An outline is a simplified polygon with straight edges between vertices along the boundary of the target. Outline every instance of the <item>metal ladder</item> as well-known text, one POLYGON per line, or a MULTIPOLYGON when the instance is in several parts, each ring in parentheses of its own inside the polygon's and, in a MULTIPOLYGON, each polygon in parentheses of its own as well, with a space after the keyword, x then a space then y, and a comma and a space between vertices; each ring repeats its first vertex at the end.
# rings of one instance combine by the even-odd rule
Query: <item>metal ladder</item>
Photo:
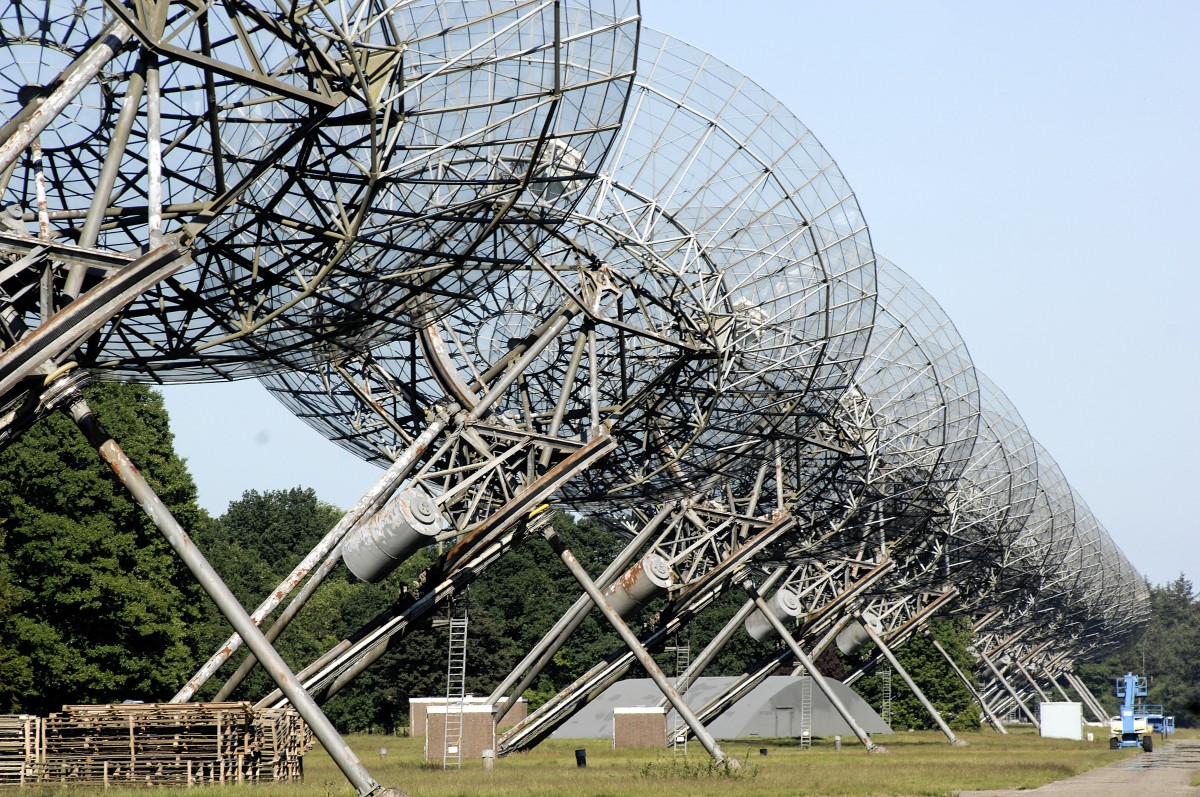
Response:
MULTIPOLYGON (((676 677, 675 686, 680 695, 685 694, 688 687, 687 678, 687 673, 690 662, 690 644, 686 642, 680 643, 677 639, 675 649, 675 673, 676 677)), ((667 727, 674 729, 675 737, 672 742, 673 755, 678 756, 681 752, 686 758, 689 733, 687 727, 683 725, 678 716, 673 719, 668 719, 667 727)))
POLYGON ((452 601, 449 628, 446 707, 444 727, 443 769, 460 769, 463 716, 465 697, 466 660, 468 628, 467 603, 465 599, 452 601))
POLYGON ((881 708, 880 715, 884 722, 890 727, 892 720, 892 678, 893 672, 890 665, 883 666, 880 671, 881 685, 881 708))
POLYGON ((810 749, 812 740, 813 700, 813 677, 809 675, 801 680, 800 685, 800 749, 810 749))

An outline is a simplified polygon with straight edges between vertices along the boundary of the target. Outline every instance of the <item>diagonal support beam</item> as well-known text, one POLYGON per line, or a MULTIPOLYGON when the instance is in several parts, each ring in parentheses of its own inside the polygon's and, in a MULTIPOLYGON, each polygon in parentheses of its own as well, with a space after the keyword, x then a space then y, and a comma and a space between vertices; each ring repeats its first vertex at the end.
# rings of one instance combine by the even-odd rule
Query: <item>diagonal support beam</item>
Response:
POLYGON ((868 635, 891 666, 895 670, 950 742, 953 746, 965 746, 966 742, 957 737, 928 698, 901 664, 879 634, 875 631, 870 622, 860 617, 860 623, 868 635))
POLYGON ((1042 702, 1051 702, 1049 697, 1037 682, 1035 678, 1019 660, 1013 661, 1017 669, 1033 688, 1040 698, 1042 702))
POLYGON ((791 634, 763 599, 751 581, 747 579, 743 584, 743 588, 783 641, 808 672, 814 683, 842 718, 849 726, 869 753, 878 754, 885 754, 889 752, 887 748, 874 742, 853 716, 828 684, 809 656, 801 649, 791 634))
MULTIPOLYGON (((376 512, 396 490, 428 448, 449 422, 447 414, 439 411, 423 432, 388 469, 380 479, 310 552, 255 610, 251 617, 256 627, 301 583, 318 564, 335 550, 345 536, 362 521, 376 512)), ((241 645, 242 637, 236 632, 222 645, 173 698, 170 702, 187 702, 241 645)))
MULTIPOLYGON (((498 685, 488 698, 489 703, 497 706, 496 720, 497 724, 537 678, 570 636, 585 619, 592 605, 589 597, 585 594, 580 596, 572 606, 513 670, 507 678, 498 685), (508 699, 500 702, 506 694, 508 699)), ((622 553, 614 559, 599 578, 598 583, 606 585, 630 567, 640 551, 657 531, 661 523, 673 509, 669 504, 661 510, 626 546, 622 553)))
MULTIPOLYGON (((328 651, 301 671, 304 685, 323 699, 327 699, 360 674, 385 651, 391 639, 404 632, 435 607, 471 582, 524 535, 524 526, 565 482, 607 455, 617 444, 607 433, 602 433, 577 449, 531 484, 526 490, 481 522, 425 573, 426 586, 418 599, 409 605, 390 609, 375 618, 363 628, 328 651)), ((258 705, 280 705, 281 694, 277 691, 259 701, 258 705)))
POLYGON ((712 736, 698 719, 650 654, 620 616, 607 601, 602 593, 553 529, 551 526, 543 531, 543 535, 588 595, 592 602, 601 611, 625 644, 644 668, 676 711, 716 762, 732 769, 741 768, 738 760, 725 754, 712 736))
POLYGON ((1083 702, 1087 704, 1098 722, 1108 723, 1111 715, 1106 714, 1103 707, 1079 677, 1068 670, 1063 672, 1063 676, 1074 690, 1083 702))
POLYGON ((1029 707, 987 655, 981 652, 979 653, 982 660, 994 676, 998 683, 1011 698, 1015 701, 1027 718, 1035 727, 1040 728, 1040 724, 1037 717, 1033 714, 1029 707))
POLYGON ((310 695, 304 690, 284 660, 263 635, 249 615, 122 449, 105 431, 76 387, 71 384, 58 393, 60 403, 143 509, 221 612, 247 642, 248 646, 265 665, 272 678, 284 692, 361 797, 396 793, 375 781, 310 695))
POLYGON ((28 105, 0 130, 0 172, 4 171, 14 162, 21 152, 28 148, 48 126, 101 70, 125 44, 134 33, 130 27, 119 21, 110 25, 85 52, 60 75, 56 88, 37 105, 28 105))
MULTIPOLYGON (((134 260, 104 280, 84 296, 68 305, 0 355, 0 396, 6 394, 48 361, 60 358, 74 349, 149 288, 173 274, 184 264, 184 254, 172 243, 167 243, 134 260)), ((86 257, 86 249, 75 253, 80 258, 86 257)), ((106 257, 103 261, 108 265, 112 260, 106 257)))
POLYGON ((981 709, 988 721, 999 733, 1007 735, 1007 730, 989 707, 967 676, 953 659, 937 640, 930 636, 930 640, 935 649, 939 652, 981 709))

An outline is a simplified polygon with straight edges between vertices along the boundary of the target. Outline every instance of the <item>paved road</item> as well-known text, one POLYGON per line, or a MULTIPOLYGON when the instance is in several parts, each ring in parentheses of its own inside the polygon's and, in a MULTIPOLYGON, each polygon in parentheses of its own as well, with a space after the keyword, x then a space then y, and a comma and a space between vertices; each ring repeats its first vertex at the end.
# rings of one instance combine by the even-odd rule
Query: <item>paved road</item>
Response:
POLYGON ((1133 795, 1150 795, 1157 797, 1168 795, 1200 795, 1200 787, 1189 786, 1192 777, 1200 767, 1200 740, 1185 738, 1156 748, 1154 752, 1126 758, 1107 766, 1091 770, 1071 778, 1051 783, 1034 790, 1010 790, 964 791, 959 793, 959 797, 1100 797, 1129 797, 1133 795))

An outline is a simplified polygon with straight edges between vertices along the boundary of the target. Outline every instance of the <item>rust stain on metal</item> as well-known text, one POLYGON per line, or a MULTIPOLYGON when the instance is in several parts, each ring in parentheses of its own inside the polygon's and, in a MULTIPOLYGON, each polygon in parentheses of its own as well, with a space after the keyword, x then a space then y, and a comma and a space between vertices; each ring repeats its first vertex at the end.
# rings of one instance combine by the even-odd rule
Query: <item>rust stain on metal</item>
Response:
MULTIPOLYGON (((300 584, 311 571, 311 567, 301 567, 275 590, 273 597, 277 602, 281 602, 292 590, 296 586, 300 584)), ((256 625, 260 623, 262 618, 253 618, 256 625)))
MULTIPOLYGON (((183 702, 187 701, 208 677, 203 669, 190 679, 176 697, 172 698, 172 702, 183 702)), ((222 657, 222 662, 230 657, 234 651, 234 647, 227 644, 218 651, 217 655, 222 657)))
POLYGON ((640 580, 645 567, 644 559, 635 564, 618 579, 617 584, 628 591, 634 588, 640 580))

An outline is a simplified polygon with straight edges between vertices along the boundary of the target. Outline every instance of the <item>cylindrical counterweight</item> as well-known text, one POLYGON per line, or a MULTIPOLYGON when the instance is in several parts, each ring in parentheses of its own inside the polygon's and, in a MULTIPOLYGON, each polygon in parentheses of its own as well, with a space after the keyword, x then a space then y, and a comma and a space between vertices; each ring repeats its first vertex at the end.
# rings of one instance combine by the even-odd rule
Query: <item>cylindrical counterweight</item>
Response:
POLYGON ((400 491, 377 512, 348 535, 342 545, 342 557, 350 571, 361 580, 376 584, 420 548, 432 542, 434 537, 443 527, 442 517, 434 501, 424 493, 411 488, 400 491))
MULTIPOLYGON (((800 615, 802 610, 800 603, 795 593, 787 589, 779 589, 766 603, 775 617, 785 622, 800 615)), ((748 634, 757 641, 764 641, 776 635, 775 628, 761 610, 757 610, 746 619, 744 626, 748 634)))
POLYGON ((878 617, 870 612, 862 612, 861 617, 862 622, 854 621, 847 625, 836 637, 836 645, 843 654, 849 655, 871 640, 862 623, 867 623, 878 633, 882 633, 882 625, 878 617))
POLYGON ((662 591, 670 587, 675 579, 668 562, 659 554, 649 554, 630 569, 604 591, 604 598, 621 617, 625 617, 635 612, 662 591))

